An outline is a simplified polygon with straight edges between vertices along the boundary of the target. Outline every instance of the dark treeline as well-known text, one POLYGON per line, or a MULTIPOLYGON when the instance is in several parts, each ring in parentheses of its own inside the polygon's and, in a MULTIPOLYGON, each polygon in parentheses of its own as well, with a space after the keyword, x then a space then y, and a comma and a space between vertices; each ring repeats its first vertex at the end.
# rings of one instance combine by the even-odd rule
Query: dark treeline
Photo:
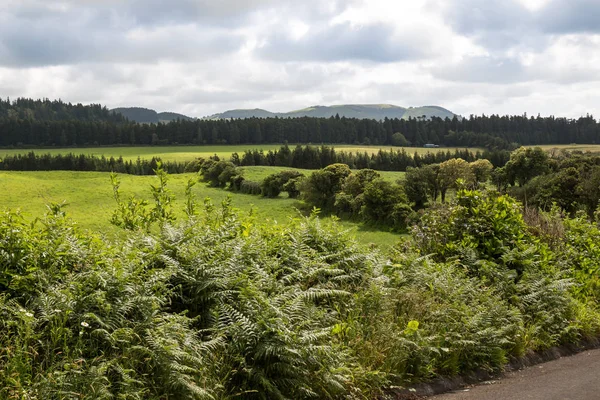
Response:
POLYGON ((574 119, 550 117, 541 117, 484 115, 464 118, 420 120, 386 119, 381 121, 340 117, 322 118, 253 118, 233 120, 179 120, 164 124, 139 124, 130 122, 120 114, 115 114, 100 105, 72 105, 58 101, 19 99, 15 101, 0 100, 0 146, 57 146, 211 144, 319 143, 338 143, 384 145, 404 145, 421 146, 428 143, 450 146, 484 147, 490 149, 512 149, 519 145, 588 143, 600 143, 600 124, 591 116, 574 119))
POLYGON ((499 151, 479 151, 473 152, 466 149, 462 150, 430 152, 423 154, 415 153, 411 154, 404 150, 380 150, 376 153, 336 151, 332 146, 304 146, 298 145, 292 150, 285 144, 278 150, 265 152, 261 150, 247 150, 241 156, 237 153, 232 153, 231 160, 234 164, 241 166, 280 166, 307 169, 315 169, 324 168, 331 164, 340 163, 348 165, 351 169, 372 169, 384 171, 406 171, 407 168, 440 163, 455 158, 461 158, 469 162, 481 159, 487 159, 496 167, 504 166, 510 157, 510 152, 505 150, 499 151))
POLYGON ((115 172, 136 175, 153 175, 160 161, 165 171, 174 174, 188 172, 197 172, 199 168, 198 162, 194 161, 185 163, 168 161, 163 163, 159 158, 154 157, 148 160, 139 158, 135 161, 125 160, 121 157, 116 158, 112 157, 108 158, 81 154, 79 155, 73 154, 59 155, 43 154, 41 155, 30 152, 25 155, 18 154, 13 156, 7 156, 0 160, 0 170, 23 171, 53 171, 57 170, 78 171, 115 172))
MULTIPOLYGON (((488 159, 496 166, 503 166, 508 160, 511 154, 507 151, 485 152, 472 152, 468 150, 461 150, 411 155, 404 151, 382 150, 375 154, 370 155, 366 153, 337 152, 333 147, 323 146, 318 147, 298 145, 292 150, 285 144, 278 150, 265 152, 261 150, 248 150, 241 157, 236 153, 232 153, 231 162, 238 166, 281 166, 305 169, 319 169, 335 163, 347 164, 351 169, 362 169, 367 168, 385 171, 404 171, 408 168, 439 163, 454 158, 462 158, 469 162, 480 159, 488 159)), ((151 175, 160 159, 154 157, 148 160, 139 158, 135 161, 126 161, 121 157, 100 157, 82 154, 37 154, 32 151, 27 154, 17 154, 0 159, 0 170, 27 171, 44 171, 59 170, 82 171, 114 172, 138 175, 151 175)), ((190 162, 177 162, 171 161, 163 162, 164 169, 169 173, 173 174, 198 171, 203 160, 198 159, 190 162)))
POLYGON ((36 100, 24 98, 19 98, 13 101, 9 99, 4 100, 0 98, 0 118, 3 120, 30 120, 47 121, 102 121, 116 123, 127 122, 126 118, 120 114, 116 114, 99 104, 83 105, 80 103, 74 105, 70 103, 66 103, 60 100, 54 100, 44 99, 36 100))

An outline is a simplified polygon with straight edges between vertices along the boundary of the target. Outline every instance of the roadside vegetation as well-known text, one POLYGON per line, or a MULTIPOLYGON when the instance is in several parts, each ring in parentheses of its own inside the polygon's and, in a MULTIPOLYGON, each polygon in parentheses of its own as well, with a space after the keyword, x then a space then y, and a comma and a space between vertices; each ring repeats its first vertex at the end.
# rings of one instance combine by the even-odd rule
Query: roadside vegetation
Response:
POLYGON ((186 184, 181 203, 175 203, 169 176, 158 166, 149 201, 124 195, 122 178, 113 175, 113 198, 117 201, 111 219, 126 235, 111 241, 78 230, 59 205, 50 205, 46 216, 31 223, 15 212, 5 212, 0 219, 0 398, 205 398, 209 399, 338 398, 369 399, 384 393, 386 388, 480 369, 499 370, 512 358, 563 343, 571 343, 600 334, 598 274, 600 257, 594 249, 600 237, 597 223, 582 215, 571 217, 554 208, 548 213, 526 209, 511 197, 489 190, 458 187, 455 195, 424 210, 408 236, 388 254, 360 246, 334 222, 323 221, 314 214, 275 225, 253 215, 235 213, 228 198, 219 204, 197 199, 186 184))

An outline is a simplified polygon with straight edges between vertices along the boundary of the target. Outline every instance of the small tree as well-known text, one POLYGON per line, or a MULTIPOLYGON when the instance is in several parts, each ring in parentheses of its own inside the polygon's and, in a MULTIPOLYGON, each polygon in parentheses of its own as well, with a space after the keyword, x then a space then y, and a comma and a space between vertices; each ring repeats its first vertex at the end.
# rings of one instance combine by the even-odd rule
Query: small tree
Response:
POLYGON ((405 228, 405 219, 407 215, 407 210, 412 211, 407 204, 407 199, 401 187, 379 178, 369 183, 365 188, 363 195, 363 199, 364 203, 361 210, 361 214, 366 222, 373 222, 385 225, 390 225, 396 228, 405 228))
POLYGON ((341 189, 344 180, 351 172, 350 168, 344 164, 333 164, 325 168, 314 172, 303 182, 302 191, 305 201, 312 206, 327 210, 331 210, 334 208, 335 196, 341 189))
POLYGON ((392 144, 395 146, 402 146, 402 147, 410 145, 410 143, 402 133, 398 132, 397 132, 392 135, 391 140, 392 144))
POLYGON ((461 179, 467 186, 473 183, 475 178, 468 162, 460 158, 454 158, 446 161, 440 164, 439 180, 440 182, 440 191, 442 198, 442 202, 445 202, 446 193, 449 188, 458 188, 457 184, 457 180, 461 179))
POLYGON ((470 167, 473 173, 475 185, 487 182, 490 178, 493 167, 492 163, 486 159, 481 159, 470 163, 470 167))

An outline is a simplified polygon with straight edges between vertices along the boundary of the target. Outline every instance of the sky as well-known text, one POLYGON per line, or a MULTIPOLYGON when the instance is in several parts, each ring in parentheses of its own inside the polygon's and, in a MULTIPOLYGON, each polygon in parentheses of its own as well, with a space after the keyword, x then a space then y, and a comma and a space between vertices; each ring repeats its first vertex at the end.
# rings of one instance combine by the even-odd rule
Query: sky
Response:
POLYGON ((100 103, 108 107, 137 106, 201 117, 236 108, 262 108, 281 113, 314 105, 383 103, 403 106, 440 105, 462 115, 479 114, 553 115, 574 118, 588 114, 596 115, 600 104, 600 0, 179 0, 0 0, 0 96, 60 99, 74 103, 100 103))

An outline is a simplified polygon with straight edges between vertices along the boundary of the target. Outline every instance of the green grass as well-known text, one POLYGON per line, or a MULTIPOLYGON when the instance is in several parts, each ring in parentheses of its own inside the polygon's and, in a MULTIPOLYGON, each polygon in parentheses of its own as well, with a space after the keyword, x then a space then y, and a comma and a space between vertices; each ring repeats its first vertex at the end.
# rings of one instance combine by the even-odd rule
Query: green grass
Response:
POLYGON ((565 150, 571 151, 594 152, 600 152, 600 145, 582 144, 581 145, 577 144, 571 144, 567 145, 548 145, 528 146, 525 147, 539 147, 545 150, 550 152, 554 151, 565 150))
MULTIPOLYGON (((0 209, 19 209, 29 218, 40 217, 45 212, 47 204, 65 202, 69 205, 64 210, 83 228, 113 236, 119 234, 119 229, 111 225, 109 221, 115 206, 109 177, 110 173, 61 171, 15 172, 0 172, 0 181, 3 185, 3 194, 0 200, 0 209)), ((230 195, 234 207, 246 212, 253 210, 259 218, 276 223, 282 223, 298 215, 297 209, 303 207, 301 202, 281 196, 275 199, 264 198, 257 196, 229 192, 225 190, 207 187, 205 183, 200 182, 193 188, 199 203, 208 196, 216 205, 230 195)), ((394 244, 400 235, 366 228, 360 224, 351 222, 343 222, 344 227, 356 233, 357 239, 366 244, 374 243, 382 247, 394 244)), ((156 176, 144 176, 118 175, 121 182, 121 190, 124 197, 132 195, 151 200, 149 185, 156 182, 156 176)), ((187 182, 194 174, 170 175, 168 186, 176 197, 174 208, 183 216, 184 200, 184 189, 187 182)), ((254 177, 265 176, 273 172, 272 167, 248 167, 249 175, 254 177)))
MULTIPOLYGON (((215 154, 224 159, 228 159, 234 151, 241 155, 247 149, 257 149, 266 151, 279 149, 282 144, 260 145, 249 145, 190 146, 146 146, 124 147, 101 147, 79 148, 50 148, 28 149, 0 149, 0 158, 10 155, 25 154, 31 151, 41 154, 65 154, 69 153, 111 157, 117 157, 121 156, 126 160, 134 160, 138 158, 147 159, 154 157, 159 157, 165 161, 189 161, 199 157, 206 158, 215 154)), ((335 149, 350 152, 366 152, 370 154, 377 153, 380 149, 387 150, 391 149, 398 150, 404 149, 401 147, 383 146, 332 145, 335 149)), ((450 150, 454 152, 454 148, 434 148, 406 147, 405 150, 410 154, 418 153, 423 154, 450 150)), ((477 151, 477 148, 468 148, 472 151, 477 151)))

